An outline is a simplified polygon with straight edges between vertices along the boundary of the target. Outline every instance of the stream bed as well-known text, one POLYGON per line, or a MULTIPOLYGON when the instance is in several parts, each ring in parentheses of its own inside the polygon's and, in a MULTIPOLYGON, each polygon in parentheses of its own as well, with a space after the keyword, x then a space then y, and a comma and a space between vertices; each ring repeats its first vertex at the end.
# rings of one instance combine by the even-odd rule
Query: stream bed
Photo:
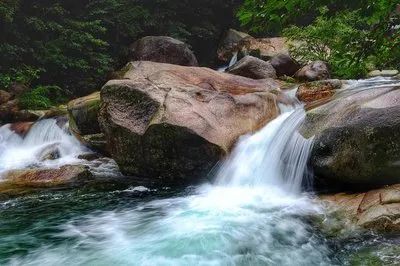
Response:
POLYGON ((78 189, 56 190, 42 190, 30 195, 0 201, 0 265, 7 265, 276 265, 397 265, 400 253, 400 235, 376 236, 367 232, 349 231, 338 233, 337 228, 327 216, 325 209, 314 202, 305 194, 297 198, 281 195, 282 191, 271 189, 226 188, 207 185, 174 190, 168 187, 151 189, 142 186, 134 187, 128 184, 115 182, 110 183, 92 184, 78 189))

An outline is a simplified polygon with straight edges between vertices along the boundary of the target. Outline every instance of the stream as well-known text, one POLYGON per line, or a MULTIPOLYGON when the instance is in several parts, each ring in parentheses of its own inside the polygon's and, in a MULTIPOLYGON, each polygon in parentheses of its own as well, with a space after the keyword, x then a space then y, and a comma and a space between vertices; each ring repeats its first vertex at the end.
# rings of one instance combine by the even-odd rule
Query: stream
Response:
POLYGON ((211 183, 183 188, 138 185, 121 176, 111 162, 93 165, 77 157, 86 150, 64 129, 60 129, 52 119, 36 123, 25 138, 16 137, 7 126, 0 127, 0 173, 12 169, 31 167, 55 167, 69 163, 81 163, 97 169, 102 178, 79 187, 59 189, 43 189, 15 198, 0 197, 0 265, 7 265, 337 265, 397 265, 400 258, 400 235, 377 235, 357 229, 348 229, 333 212, 321 204, 309 189, 313 179, 307 173, 307 161, 312 145, 312 139, 305 139, 296 131, 305 117, 304 107, 299 103, 292 106, 281 106, 282 114, 253 135, 243 136, 229 158, 220 167, 211 183), (50 161, 39 161, 40 150, 56 144, 60 158, 50 161))

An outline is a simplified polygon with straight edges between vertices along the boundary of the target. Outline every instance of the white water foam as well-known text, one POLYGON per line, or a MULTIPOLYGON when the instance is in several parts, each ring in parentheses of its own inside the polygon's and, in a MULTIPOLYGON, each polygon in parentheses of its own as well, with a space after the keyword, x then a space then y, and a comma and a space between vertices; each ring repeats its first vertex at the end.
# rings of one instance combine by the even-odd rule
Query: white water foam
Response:
POLYGON ((255 134, 243 137, 219 171, 215 185, 205 185, 198 188, 193 195, 156 200, 139 204, 135 207, 101 212, 96 211, 83 217, 77 217, 58 227, 57 242, 32 251, 27 256, 14 258, 10 265, 88 265, 237 265, 331 265, 329 249, 315 232, 312 224, 305 217, 322 215, 322 209, 313 203, 306 194, 301 194, 301 186, 312 141, 303 138, 296 130, 306 115, 301 105, 295 108, 290 108, 255 134))
POLYGON ((217 177, 217 184, 221 185, 259 187, 260 186, 273 186, 277 188, 296 193, 300 192, 304 174, 309 155, 312 145, 312 139, 304 139, 296 130, 305 118, 305 110, 300 106, 294 110, 285 112, 265 126, 265 127, 253 135, 245 136, 240 140, 232 155, 225 163, 222 167, 217 177))
POLYGON ((74 163, 80 161, 77 157, 85 151, 85 148, 80 144, 78 140, 69 133, 66 128, 60 128, 55 119, 46 119, 38 121, 34 124, 25 137, 22 137, 10 129, 10 125, 0 126, 0 173, 10 170, 27 168, 32 166, 39 167, 57 167, 61 165, 74 163), (58 154, 56 160, 45 160, 45 153, 53 151, 58 154))

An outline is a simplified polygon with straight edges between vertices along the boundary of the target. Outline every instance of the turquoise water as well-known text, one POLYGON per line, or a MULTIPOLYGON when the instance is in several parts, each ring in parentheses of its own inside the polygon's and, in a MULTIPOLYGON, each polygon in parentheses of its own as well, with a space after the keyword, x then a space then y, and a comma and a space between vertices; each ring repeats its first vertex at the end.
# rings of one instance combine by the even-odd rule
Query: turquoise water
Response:
POLYGON ((295 198, 283 196, 276 202, 277 191, 268 189, 224 188, 207 185, 177 190, 168 188, 148 189, 113 182, 60 191, 46 190, 17 198, 0 201, 0 265, 7 265, 382 265, 395 264, 398 260, 400 236, 380 237, 363 232, 361 239, 359 232, 332 235, 332 231, 324 224, 327 218, 325 210, 311 201, 307 195, 295 198))

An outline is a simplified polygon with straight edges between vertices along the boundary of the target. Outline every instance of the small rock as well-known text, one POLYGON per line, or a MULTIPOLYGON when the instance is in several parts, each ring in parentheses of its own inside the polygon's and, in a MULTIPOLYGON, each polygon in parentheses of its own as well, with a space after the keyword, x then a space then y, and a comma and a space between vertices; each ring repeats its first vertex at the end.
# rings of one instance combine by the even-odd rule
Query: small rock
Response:
POLYGON ((271 65, 275 68, 275 69, 278 76, 293 76, 300 68, 300 64, 288 54, 279 54, 275 56, 270 60, 271 65))
POLYGON ((228 73, 255 79, 276 78, 276 72, 272 65, 268 62, 262 60, 252 56, 245 56, 238 62, 228 69, 228 73))
POLYGON ((397 70, 374 70, 370 72, 369 72, 367 76, 371 78, 374 77, 380 77, 378 76, 387 77, 393 77, 399 74, 399 71, 397 70))
POLYGON ((92 178, 93 176, 86 166, 80 165, 66 165, 59 168, 50 169, 35 169, 15 170, 7 172, 3 176, 4 181, 11 184, 28 187, 52 187, 62 185, 71 184, 80 181, 86 181, 92 178))
POLYGON ((320 80, 329 79, 330 76, 328 67, 326 63, 322 61, 316 61, 307 65, 302 68, 295 74, 295 78, 296 78, 301 81, 313 81, 320 80))
POLYGON ((78 159, 86 160, 88 161, 92 161, 100 158, 101 156, 97 153, 84 153, 86 154, 82 154, 78 156, 78 159))
POLYGON ((59 148, 60 143, 53 143, 43 148, 36 156, 37 157, 39 161, 54 160, 59 159, 61 156, 59 148))

